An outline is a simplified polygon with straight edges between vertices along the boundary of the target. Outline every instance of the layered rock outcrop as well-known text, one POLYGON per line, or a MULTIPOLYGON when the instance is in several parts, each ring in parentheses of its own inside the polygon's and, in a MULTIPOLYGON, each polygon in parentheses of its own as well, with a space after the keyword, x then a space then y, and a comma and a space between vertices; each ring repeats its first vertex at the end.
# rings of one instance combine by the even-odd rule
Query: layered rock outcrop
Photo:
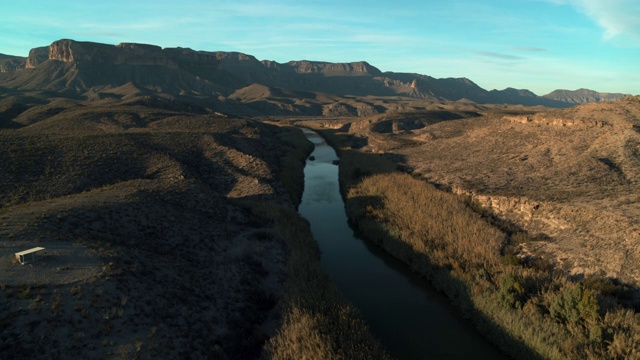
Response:
POLYGON ((104 63, 109 63, 117 65, 121 64, 142 65, 158 65, 174 67, 176 66, 163 52, 159 46, 142 44, 128 43, 122 43, 115 46, 104 44, 89 42, 79 42, 65 39, 54 42, 49 47, 48 59, 66 62, 73 62, 88 61, 104 63))
POLYGON ((528 123, 556 126, 575 126, 602 127, 608 124, 604 121, 594 120, 586 121, 579 119, 574 119, 551 116, 543 114, 536 114, 534 115, 527 115, 505 116, 504 115, 503 120, 511 122, 527 124, 528 123))
MULTIPOLYGON (((63 39, 54 42, 48 47, 33 48, 24 67, 34 69, 50 60, 62 63, 50 63, 38 73, 30 73, 22 79, 17 76, 11 77, 9 86, 60 90, 85 91, 93 87, 105 87, 120 86, 129 82, 147 89, 177 94, 220 95, 226 96, 241 88, 257 83, 270 87, 309 92, 327 93, 345 96, 404 96, 426 99, 456 101, 464 99, 480 103, 500 103, 565 107, 573 104, 544 97, 540 97, 526 90, 507 89, 487 91, 466 78, 452 78, 438 79, 422 74, 384 72, 364 61, 344 63, 335 63, 303 60, 280 63, 273 61, 259 61, 253 56, 237 52, 213 52, 197 51, 187 48, 163 48, 153 45, 126 43, 112 45, 63 39)), ((0 71, 14 72, 20 66, 7 66, 0 71)))
POLYGON ((289 67, 295 72, 301 74, 321 74, 327 76, 380 76, 383 74, 380 70, 364 61, 347 63, 335 63, 311 61, 302 60, 304 61, 291 61, 286 64, 289 67))
POLYGON ((28 57, 26 61, 26 68, 33 68, 37 66, 45 61, 49 59, 49 47, 38 47, 30 50, 28 57))
POLYGON ((0 56, 0 73, 6 73, 13 72, 17 70, 25 68, 26 59, 21 57, 0 56))

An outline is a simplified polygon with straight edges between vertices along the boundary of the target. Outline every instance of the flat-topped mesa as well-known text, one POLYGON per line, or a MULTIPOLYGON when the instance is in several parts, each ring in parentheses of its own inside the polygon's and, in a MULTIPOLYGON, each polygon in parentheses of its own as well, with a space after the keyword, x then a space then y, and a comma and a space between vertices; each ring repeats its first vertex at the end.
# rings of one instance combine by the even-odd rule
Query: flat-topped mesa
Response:
POLYGON ((217 66, 218 62, 216 55, 216 53, 203 51, 195 51, 189 48, 175 47, 177 48, 166 48, 162 50, 167 57, 181 65, 198 68, 217 66))
POLYGON ((31 50, 28 58, 26 68, 32 68, 47 60, 55 60, 65 62, 79 62, 86 61, 115 64, 148 65, 153 65, 176 66, 163 52, 159 46, 142 44, 128 43, 122 43, 116 46, 112 45, 90 42, 80 42, 68 39, 64 39, 53 42, 49 47, 36 48, 31 50))
POLYGON ((221 69, 227 69, 227 70, 239 68, 247 69, 248 68, 255 69, 259 69, 263 68, 263 64, 253 56, 238 52, 214 52, 209 54, 214 54, 218 62, 218 67, 221 69))
POLYGON ((581 88, 576 90, 565 90, 561 89, 555 90, 543 97, 547 98, 557 100, 569 103, 578 104, 592 102, 614 101, 622 98, 629 95, 628 94, 616 93, 603 93, 581 88))
POLYGON ((169 59, 160 46, 135 43, 121 43, 116 46, 119 50, 115 53, 116 57, 114 62, 117 64, 151 65, 160 65, 172 67, 176 67, 176 64, 169 59))
POLYGON ((301 61, 291 61, 287 63, 296 73, 307 74, 321 74, 327 76, 370 76, 375 77, 383 75, 380 70, 364 61, 347 63, 336 63, 312 61, 303 60, 301 61))
POLYGON ((34 48, 29 53, 28 58, 9 59, 0 57, 0 73, 15 73, 15 76, 3 76, 0 80, 15 87, 79 91, 95 87, 122 85, 131 82, 150 89, 161 89, 166 92, 191 94, 214 93, 226 96, 255 82, 270 87, 300 91, 359 96, 406 96, 414 98, 501 104, 542 105, 552 107, 567 107, 578 103, 607 100, 622 95, 601 93, 583 89, 573 91, 559 90, 541 97, 527 90, 508 89, 487 91, 467 78, 436 78, 415 73, 382 72, 365 61, 342 63, 304 60, 281 63, 269 60, 258 61, 254 56, 238 52, 210 52, 178 47, 164 49, 159 46, 135 43, 123 43, 116 45, 62 39, 54 42, 50 46, 34 48), (30 69, 21 75, 17 70, 30 69))
POLYGON ((49 47, 49 60, 55 60, 64 62, 83 61, 103 61, 107 56, 115 47, 111 45, 98 43, 86 42, 79 42, 67 39, 64 39, 53 42, 49 47))

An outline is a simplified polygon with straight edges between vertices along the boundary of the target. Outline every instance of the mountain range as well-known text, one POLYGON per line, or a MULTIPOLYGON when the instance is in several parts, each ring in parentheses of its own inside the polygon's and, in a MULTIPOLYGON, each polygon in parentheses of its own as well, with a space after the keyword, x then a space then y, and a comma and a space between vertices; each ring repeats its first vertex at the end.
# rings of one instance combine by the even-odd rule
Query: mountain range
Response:
POLYGON ((336 63, 303 60, 281 63, 266 60, 260 61, 253 56, 237 52, 217 52, 197 51, 187 48, 163 48, 153 45, 130 43, 113 45, 64 39, 53 42, 50 46, 33 48, 27 58, 0 54, 0 86, 7 91, 47 90, 78 96, 101 99, 108 97, 127 99, 158 97, 189 103, 231 111, 238 102, 251 105, 254 112, 325 113, 327 104, 338 103, 343 97, 398 97, 440 101, 469 101, 480 103, 535 105, 554 107, 567 107, 586 102, 614 100, 626 96, 622 94, 601 93, 585 89, 573 91, 557 90, 540 97, 530 91, 511 88, 487 91, 467 78, 439 78, 413 73, 383 72, 366 62, 336 63))

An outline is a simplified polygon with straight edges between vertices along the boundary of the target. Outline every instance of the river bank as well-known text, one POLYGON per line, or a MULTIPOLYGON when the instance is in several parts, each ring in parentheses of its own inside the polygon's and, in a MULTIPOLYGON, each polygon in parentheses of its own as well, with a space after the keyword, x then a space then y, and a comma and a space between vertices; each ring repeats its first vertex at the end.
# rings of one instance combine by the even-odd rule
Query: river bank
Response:
MULTIPOLYGON (((310 231, 309 223, 299 215, 293 207, 277 206, 270 202, 249 200, 242 202, 253 215, 264 220, 273 231, 265 236, 285 243, 288 250, 287 273, 283 294, 280 301, 281 320, 277 332, 265 345, 265 358, 273 359, 389 359, 387 352, 372 334, 356 308, 351 305, 336 288, 320 263, 320 250, 310 231)), ((281 160, 283 168, 281 179, 287 186, 295 206, 303 195, 304 183, 303 169, 306 161, 314 146, 306 140, 299 129, 291 129, 291 131, 283 134, 279 140, 289 145, 290 149, 281 160)))
POLYGON ((505 357, 495 347, 485 341, 430 284, 404 264, 375 246, 370 246, 355 236, 349 224, 340 192, 336 162, 338 158, 335 152, 317 133, 304 129, 306 135, 316 146, 305 168, 305 191, 298 211, 310 222, 312 232, 321 252, 321 264, 337 288, 359 311, 376 335, 395 357, 402 359, 444 358, 451 359, 499 359, 505 357))
POLYGON ((625 289, 606 279, 593 277, 577 281, 563 277, 543 262, 526 263, 510 253, 510 248, 518 238, 516 234, 512 234, 493 227, 490 220, 475 213, 466 199, 438 189, 424 181, 403 173, 397 169, 392 154, 363 153, 353 149, 355 141, 366 141, 366 139, 354 139, 348 132, 348 125, 336 129, 316 128, 340 153, 340 182, 350 220, 365 238, 408 264, 417 272, 430 279, 435 286, 445 292, 455 306, 472 321, 482 333, 514 357, 531 359, 602 358, 629 357, 637 356, 640 342, 638 336, 640 328, 632 310, 624 307, 618 300, 625 289))

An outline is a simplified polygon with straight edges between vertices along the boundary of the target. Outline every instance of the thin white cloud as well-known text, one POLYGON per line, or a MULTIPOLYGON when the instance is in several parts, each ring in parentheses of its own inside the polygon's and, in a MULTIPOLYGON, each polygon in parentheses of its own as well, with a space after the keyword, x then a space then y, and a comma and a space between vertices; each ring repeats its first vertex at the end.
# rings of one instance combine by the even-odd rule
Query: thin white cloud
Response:
POLYGON ((529 46, 510 46, 510 49, 517 51, 524 52, 531 52, 535 53, 540 52, 547 52, 548 50, 549 49, 539 47, 529 46))
POLYGON ((548 0, 557 4, 569 4, 595 21, 604 31, 603 37, 608 40, 620 35, 627 35, 637 40, 640 40, 640 1, 636 0, 548 0))
POLYGON ((509 54, 490 51, 473 51, 473 53, 486 57, 498 59, 503 60, 507 60, 511 61, 518 60, 524 60, 525 58, 523 57, 509 54))

